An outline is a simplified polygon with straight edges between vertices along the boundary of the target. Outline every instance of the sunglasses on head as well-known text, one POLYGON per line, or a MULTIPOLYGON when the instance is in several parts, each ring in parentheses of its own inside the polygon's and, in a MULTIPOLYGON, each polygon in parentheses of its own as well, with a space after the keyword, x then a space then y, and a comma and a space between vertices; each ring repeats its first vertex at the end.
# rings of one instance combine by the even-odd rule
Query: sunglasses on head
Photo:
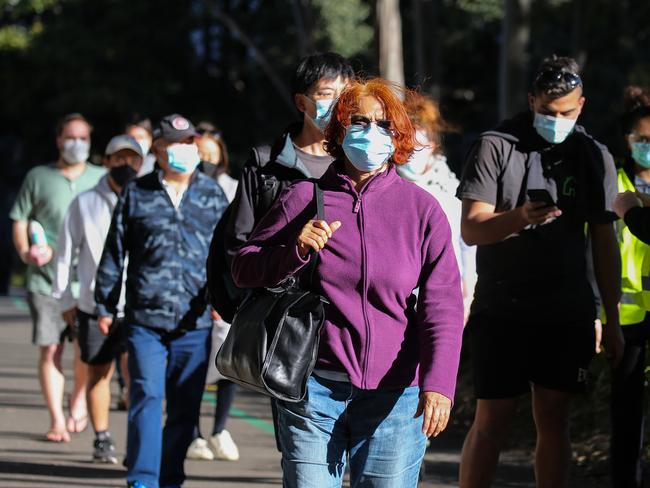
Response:
POLYGON ((202 136, 207 134, 217 138, 221 137, 221 132, 219 131, 213 131, 203 128, 197 128, 196 131, 198 134, 202 136))
POLYGON ((534 85, 541 88, 547 88, 558 84, 563 83, 572 90, 582 85, 582 81, 579 75, 573 73, 556 70, 546 70, 539 73, 535 79, 534 85))
MULTIPOLYGON (((352 115, 350 118, 350 125, 353 125, 361 127, 365 129, 368 128, 373 121, 367 117, 362 115, 352 115)), ((387 119, 382 119, 374 121, 377 126, 381 129, 391 132, 394 130, 392 121, 387 119)))

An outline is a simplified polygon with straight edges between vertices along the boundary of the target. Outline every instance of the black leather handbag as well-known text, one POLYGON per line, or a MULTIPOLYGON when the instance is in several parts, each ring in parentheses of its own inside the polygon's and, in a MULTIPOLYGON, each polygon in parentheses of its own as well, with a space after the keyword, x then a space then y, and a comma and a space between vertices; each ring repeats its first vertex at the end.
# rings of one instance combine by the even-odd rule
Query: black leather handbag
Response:
MULTIPOLYGON (((216 357, 216 367, 224 377, 249 389, 289 402, 296 402, 305 398, 307 381, 316 363, 320 333, 324 320, 324 298, 310 290, 318 258, 316 253, 310 263, 299 275, 292 277, 280 287, 255 289, 244 300, 236 312, 230 330, 216 357)), ((314 195, 319 220, 324 218, 323 193, 315 182, 314 195)))

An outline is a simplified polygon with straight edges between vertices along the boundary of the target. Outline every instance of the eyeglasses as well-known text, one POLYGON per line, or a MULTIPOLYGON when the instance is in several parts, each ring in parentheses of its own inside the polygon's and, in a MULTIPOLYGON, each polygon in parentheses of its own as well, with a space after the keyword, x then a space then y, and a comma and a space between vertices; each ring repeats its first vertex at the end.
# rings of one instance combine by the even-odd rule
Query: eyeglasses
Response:
POLYGON ((628 139, 630 142, 637 143, 642 143, 646 144, 650 143, 650 136, 647 136, 634 133, 632 133, 628 135, 628 139))
POLYGON ((582 81, 579 75, 569 72, 554 70, 546 70, 539 73, 535 79, 534 86, 541 88, 547 88, 558 84, 563 83, 572 90, 582 85, 582 81))
MULTIPOLYGON (((361 127, 364 129, 368 128, 373 121, 367 117, 362 115, 352 115, 350 118, 350 125, 353 125, 361 127)), ((387 119, 383 119, 374 121, 378 128, 383 130, 392 134, 394 131, 394 129, 392 121, 387 119)))

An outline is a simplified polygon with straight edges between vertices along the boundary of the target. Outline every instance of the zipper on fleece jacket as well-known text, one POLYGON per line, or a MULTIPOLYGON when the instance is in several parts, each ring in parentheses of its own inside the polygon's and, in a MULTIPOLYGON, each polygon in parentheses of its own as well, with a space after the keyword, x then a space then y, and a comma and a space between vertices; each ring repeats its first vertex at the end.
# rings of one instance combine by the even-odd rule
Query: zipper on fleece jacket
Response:
POLYGON ((366 332, 365 357, 364 358, 362 384, 363 388, 367 388, 367 373, 369 361, 370 345, 370 327, 367 308, 368 294, 368 272, 367 253, 365 237, 365 229, 363 211, 361 207, 361 194, 359 194, 356 201, 354 209, 354 213, 358 213, 359 228, 361 240, 362 260, 362 313, 363 313, 366 332))

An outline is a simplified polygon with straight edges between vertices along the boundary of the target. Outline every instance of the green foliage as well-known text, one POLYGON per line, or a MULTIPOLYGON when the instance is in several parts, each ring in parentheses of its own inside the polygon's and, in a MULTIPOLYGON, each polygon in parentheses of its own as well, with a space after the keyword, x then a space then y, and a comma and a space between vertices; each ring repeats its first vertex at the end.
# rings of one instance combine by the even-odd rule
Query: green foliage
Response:
POLYGON ((29 31, 23 27, 15 25, 11 25, 0 28, 0 50, 23 50, 27 48, 31 40, 31 37, 29 31))
POLYGON ((371 10, 369 6, 360 0, 345 0, 334 2, 330 0, 313 0, 314 5, 319 11, 321 28, 319 37, 321 41, 326 36, 330 49, 347 57, 363 54, 368 50, 374 35, 373 27, 367 23, 371 10))
POLYGON ((500 19, 504 16, 503 0, 459 0, 456 2, 458 8, 474 16, 476 16, 484 21, 489 22, 500 19))

